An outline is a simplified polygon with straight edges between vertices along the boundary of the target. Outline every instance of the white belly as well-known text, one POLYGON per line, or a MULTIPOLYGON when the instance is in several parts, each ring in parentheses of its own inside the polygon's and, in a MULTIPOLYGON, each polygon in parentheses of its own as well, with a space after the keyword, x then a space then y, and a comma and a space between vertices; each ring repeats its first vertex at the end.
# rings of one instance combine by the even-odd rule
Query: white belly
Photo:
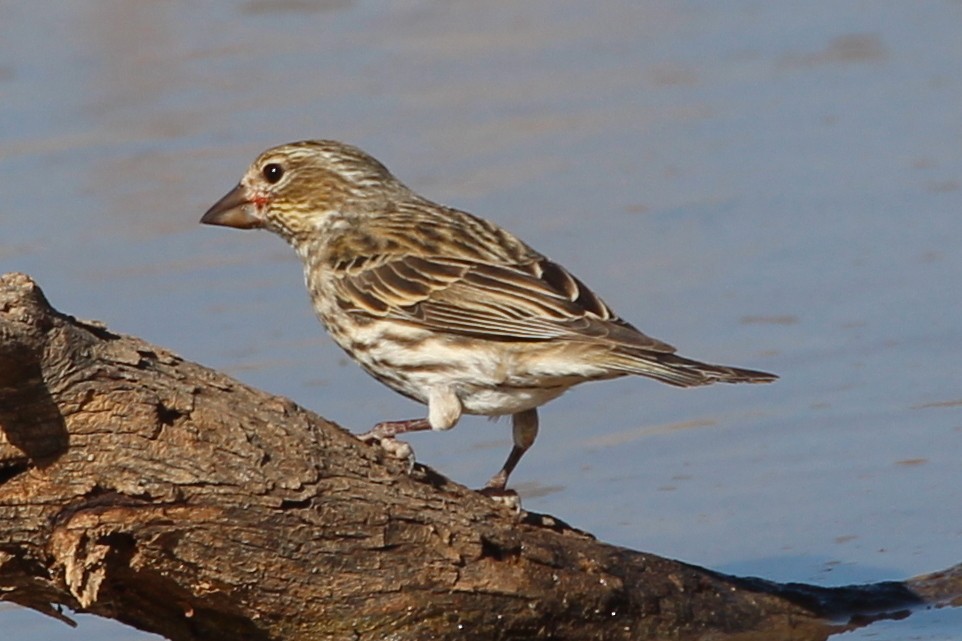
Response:
POLYGON ((368 373, 400 393, 426 404, 433 388, 447 387, 456 394, 465 413, 492 416, 507 415, 535 408, 559 396, 576 383, 605 376, 600 369, 575 363, 557 354, 557 349, 546 350, 543 346, 518 343, 503 343, 451 336, 440 336, 422 328, 394 323, 383 326, 381 322, 374 322, 355 332, 351 338, 354 345, 332 333, 335 339, 368 373))
POLYGON ((508 389, 502 388, 465 390, 459 394, 465 413, 489 416, 497 416, 511 414, 536 408, 556 398, 565 392, 569 387, 555 387, 551 388, 516 388, 508 389))

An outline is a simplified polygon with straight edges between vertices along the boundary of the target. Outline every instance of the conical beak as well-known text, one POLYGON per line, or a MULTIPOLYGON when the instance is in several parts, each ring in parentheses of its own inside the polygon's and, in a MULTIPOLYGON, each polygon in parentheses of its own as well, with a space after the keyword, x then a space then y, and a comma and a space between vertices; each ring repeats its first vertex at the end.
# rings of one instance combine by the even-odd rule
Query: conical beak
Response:
POLYGON ((256 216, 254 207, 247 195, 246 189, 242 184, 238 185, 218 201, 204 214, 200 221, 204 224, 219 225, 243 229, 262 227, 264 223, 256 216))

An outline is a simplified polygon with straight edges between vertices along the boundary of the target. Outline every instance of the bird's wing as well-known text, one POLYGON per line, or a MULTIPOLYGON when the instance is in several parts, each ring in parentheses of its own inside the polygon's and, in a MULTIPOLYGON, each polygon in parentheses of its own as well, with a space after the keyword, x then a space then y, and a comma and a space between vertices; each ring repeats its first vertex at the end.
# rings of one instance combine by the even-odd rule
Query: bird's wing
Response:
POLYGON ((616 316, 599 297, 561 266, 543 257, 534 257, 528 262, 506 265, 450 259, 407 256, 384 260, 369 260, 359 267, 342 270, 336 284, 339 304, 348 312, 414 322, 440 332, 499 341, 545 341, 559 338, 578 339, 599 339, 659 353, 674 353, 674 347, 647 336, 616 316))

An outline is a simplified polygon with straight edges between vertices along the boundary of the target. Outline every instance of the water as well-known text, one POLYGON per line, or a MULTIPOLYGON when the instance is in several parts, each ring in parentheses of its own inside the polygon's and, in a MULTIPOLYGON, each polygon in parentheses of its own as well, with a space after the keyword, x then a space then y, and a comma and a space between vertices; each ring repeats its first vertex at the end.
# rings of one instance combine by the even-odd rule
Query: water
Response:
MULTIPOLYGON (((962 446, 962 296, 962 191, 958 2, 607 2, 267 2, 203 3, 0 3, 0 270, 28 271, 59 309, 152 341, 361 430, 382 419, 416 417, 422 409, 371 381, 335 348, 312 317, 295 257, 277 238, 198 226, 199 215, 236 182, 256 153, 278 143, 310 137, 340 138, 369 150, 417 191, 501 223, 593 285, 622 316, 694 358, 773 371, 783 376, 776 385, 679 390, 640 379, 584 386, 543 409, 540 439, 513 477, 529 509, 552 513, 609 541, 733 573, 829 585, 903 578, 953 565, 962 557, 962 510, 957 492, 962 446)), ((470 417, 450 433, 412 436, 419 459, 467 484, 480 485, 500 465, 510 443, 507 425, 470 417)), ((50 640, 145 638, 133 629, 83 618, 77 631, 30 612, 2 610, 0 627, 50 640)), ((937 610, 856 633, 881 638, 948 639, 956 610, 937 610)))

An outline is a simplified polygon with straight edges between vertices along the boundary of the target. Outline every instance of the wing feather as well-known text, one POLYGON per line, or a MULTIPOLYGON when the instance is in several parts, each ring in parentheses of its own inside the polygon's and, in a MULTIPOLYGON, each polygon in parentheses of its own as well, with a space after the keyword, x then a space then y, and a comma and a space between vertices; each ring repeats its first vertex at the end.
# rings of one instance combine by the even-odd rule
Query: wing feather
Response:
POLYGON ((504 265, 454 259, 407 256, 391 259, 365 261, 359 270, 356 263, 350 269, 341 271, 337 280, 338 298, 345 311, 417 323, 440 332, 499 341, 545 341, 562 338, 572 340, 601 340, 659 353, 674 353, 674 347, 647 336, 616 316, 599 297, 561 266, 539 256, 526 263, 504 265))

